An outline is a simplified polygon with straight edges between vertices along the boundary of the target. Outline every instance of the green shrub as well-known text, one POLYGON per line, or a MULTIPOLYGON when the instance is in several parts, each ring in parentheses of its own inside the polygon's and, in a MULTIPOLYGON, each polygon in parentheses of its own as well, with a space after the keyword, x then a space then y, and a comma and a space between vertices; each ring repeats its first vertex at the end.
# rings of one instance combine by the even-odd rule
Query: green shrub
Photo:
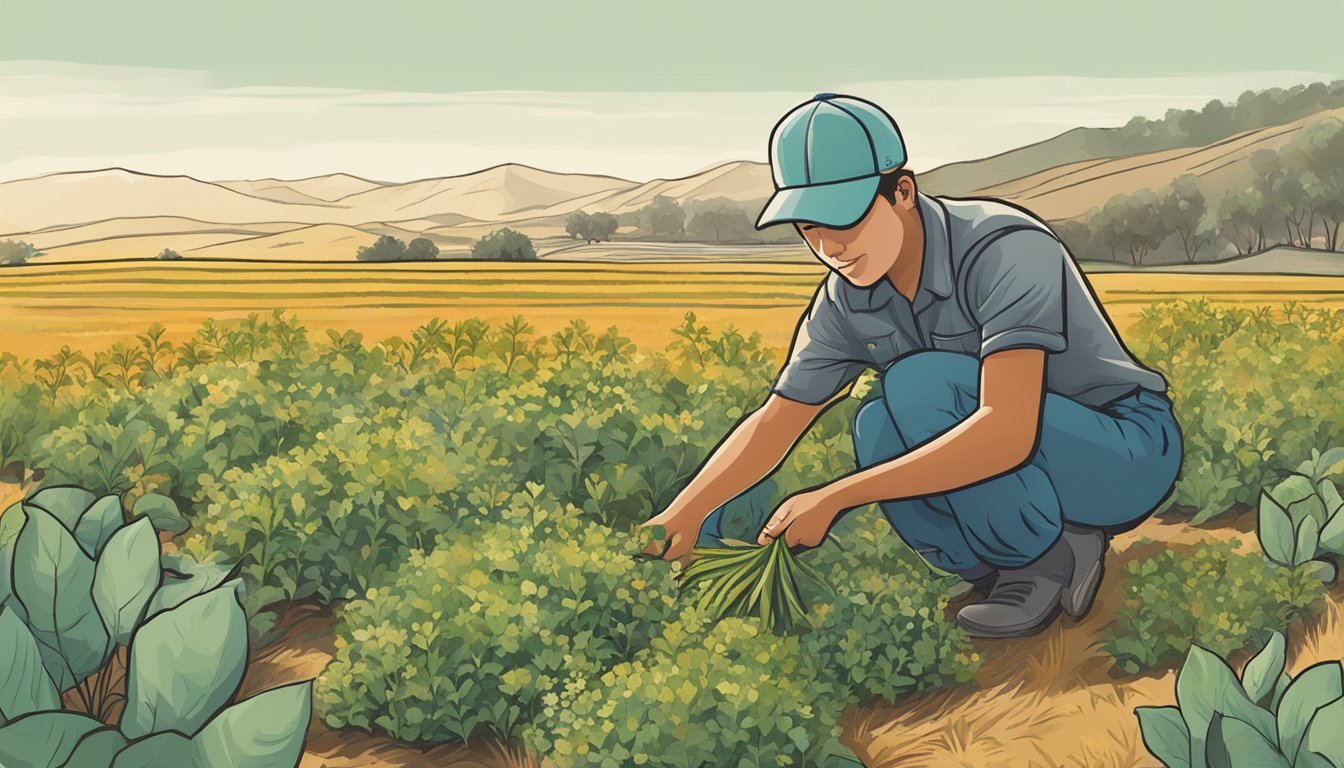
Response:
POLYGON ((1173 490, 1173 503, 1190 511, 1196 524, 1222 514, 1236 504, 1254 508, 1260 489, 1271 485, 1294 468, 1287 462, 1308 454, 1318 445, 1344 445, 1344 399, 1338 397, 1337 372, 1344 368, 1344 310, 1316 307, 1299 302, 1286 302, 1278 314, 1274 309, 1218 306, 1203 298, 1195 300, 1165 301, 1147 307, 1125 336, 1137 357, 1166 376, 1172 388, 1174 409, 1183 431, 1185 470, 1173 490))
POLYGON ((1328 582, 1333 582, 1338 572, 1337 562, 1324 558, 1344 556, 1344 501, 1337 486, 1326 476, 1344 469, 1344 448, 1335 448, 1322 455, 1314 448, 1312 458, 1303 462, 1296 471, 1273 488, 1261 493, 1257 534, 1265 553, 1273 562, 1286 567, 1303 567, 1328 582))
POLYGON ((413 550, 391 581, 343 608, 335 659, 319 680, 316 695, 320 715, 328 725, 376 728, 406 740, 466 740, 486 729, 506 739, 535 717, 545 701, 635 655, 674 613, 668 568, 636 564, 628 554, 638 548, 632 537, 584 520, 575 506, 557 511, 538 502, 540 488, 534 486, 510 503, 506 521, 464 527, 435 541, 433 551, 413 550))
POLYGON ((3 512, 5 540, 0 543, 0 648, 0 761, 17 766, 118 766, 223 768, 238 765, 240 756, 257 768, 295 766, 302 752, 311 705, 311 681, 275 688, 230 705, 242 680, 248 654, 246 619, 238 597, 240 582, 208 568, 180 573, 184 560, 163 558, 151 516, 125 524, 126 513, 116 495, 99 496, 78 487, 48 487, 3 512), (110 662, 125 648, 124 676, 112 680, 110 662), (78 701, 78 709, 65 710, 63 693, 78 701))
POLYGON ((815 549, 813 564, 835 588, 835 596, 815 607, 817 626, 800 638, 806 653, 819 661, 822 670, 852 702, 866 707, 876 696, 895 703, 904 694, 970 681, 983 659, 963 629, 945 617, 949 585, 959 580, 937 575, 891 531, 889 523, 880 515, 869 508, 851 513, 833 528, 840 543, 815 549))
POLYGON ((667 623, 650 647, 590 679, 580 679, 547 697, 538 723, 525 729, 523 737, 531 749, 546 755, 560 767, 645 765, 652 766, 824 766, 828 755, 845 753, 838 743, 837 719, 844 707, 844 695, 831 684, 796 636, 775 636, 752 619, 728 618, 715 623, 691 607, 676 621, 667 623))
POLYGON ((1275 631, 1262 650, 1245 665, 1240 680, 1223 658, 1199 646, 1192 646, 1176 681, 1177 706, 1148 706, 1135 708, 1147 749, 1167 767, 1186 766, 1193 768, 1263 768, 1269 766, 1316 768, 1344 768, 1344 677, 1339 660, 1315 664, 1291 679, 1284 671, 1286 642, 1282 632, 1275 631))
POLYGON ((1302 569, 1291 570, 1279 568, 1259 553, 1245 555, 1235 552, 1241 541, 1199 543, 1189 551, 1167 550, 1156 556, 1132 561, 1124 569, 1123 600, 1102 647, 1115 658, 1118 668, 1133 673, 1186 653, 1193 643, 1222 655, 1265 641, 1274 630, 1307 613, 1322 594, 1322 581, 1302 569))

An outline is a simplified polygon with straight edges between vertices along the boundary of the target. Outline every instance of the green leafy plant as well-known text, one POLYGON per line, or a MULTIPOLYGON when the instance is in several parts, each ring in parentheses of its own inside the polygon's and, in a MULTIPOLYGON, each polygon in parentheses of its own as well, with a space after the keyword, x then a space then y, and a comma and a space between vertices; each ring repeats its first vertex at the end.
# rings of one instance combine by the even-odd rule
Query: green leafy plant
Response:
POLYGON ((1264 640, 1273 631, 1310 612, 1321 596, 1324 586, 1318 578, 1302 570, 1279 568, 1259 553, 1243 554, 1236 551, 1242 541, 1234 539, 1224 542, 1203 542, 1188 550, 1167 549, 1156 556, 1132 560, 1124 569, 1123 600, 1101 645, 1124 671, 1134 673, 1185 653, 1194 643, 1224 654, 1264 640))
POLYGON ((241 583, 224 568, 163 556, 149 510, 128 525, 118 496, 99 496, 76 486, 45 487, 0 515, 0 561, 4 574, 0 581, 0 689, 0 764, 71 768, 294 767, 301 754, 311 706, 311 681, 279 687, 230 705, 241 683, 248 655, 246 619, 239 598, 241 583))
POLYGON ((679 581, 683 595, 690 596, 697 606, 716 619, 728 616, 756 616, 768 628, 778 634, 790 632, 798 625, 809 625, 806 603, 800 587, 799 574, 806 576, 818 585, 827 586, 821 574, 809 566, 790 550, 782 536, 763 546, 728 540, 726 547, 694 547, 691 553, 697 557, 681 572, 679 581))
POLYGON ((1176 681, 1177 706, 1144 706, 1135 708, 1146 748, 1168 768, 1344 768, 1344 681, 1339 660, 1315 664, 1291 679, 1285 672, 1285 637, 1277 630, 1244 668, 1240 678, 1221 656, 1199 646, 1192 646, 1176 681))
POLYGON ((1338 563, 1323 556, 1344 557, 1344 501, 1338 488, 1327 476, 1344 469, 1344 447, 1337 447, 1322 454, 1314 448, 1312 457, 1301 464, 1295 472, 1268 491, 1261 490, 1257 535, 1265 553, 1273 561, 1285 567, 1302 567, 1327 582, 1333 582, 1338 574, 1338 563))

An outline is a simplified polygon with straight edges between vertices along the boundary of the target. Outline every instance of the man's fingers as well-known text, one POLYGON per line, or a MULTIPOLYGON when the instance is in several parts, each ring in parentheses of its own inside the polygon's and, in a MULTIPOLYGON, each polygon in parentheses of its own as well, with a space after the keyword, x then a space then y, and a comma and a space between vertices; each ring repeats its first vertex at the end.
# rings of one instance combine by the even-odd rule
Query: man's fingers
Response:
POLYGON ((763 546, 769 543, 770 539, 777 538, 781 530, 785 530, 792 518, 792 514, 791 509, 783 508, 775 513, 767 523, 758 538, 758 543, 763 546))

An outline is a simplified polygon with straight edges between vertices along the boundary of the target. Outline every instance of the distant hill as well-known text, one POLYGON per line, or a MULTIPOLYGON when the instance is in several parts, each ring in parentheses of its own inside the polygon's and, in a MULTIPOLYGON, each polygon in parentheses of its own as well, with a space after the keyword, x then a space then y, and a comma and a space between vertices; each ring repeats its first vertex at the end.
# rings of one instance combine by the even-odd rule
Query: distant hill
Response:
MULTIPOLYGON (((577 211, 618 216, 617 238, 634 233, 634 214, 663 195, 687 207, 718 199, 738 205, 753 219, 773 191, 769 164, 735 160, 686 177, 641 182, 601 175, 554 172, 518 164, 504 164, 461 175, 392 183, 341 173, 291 180, 273 179, 208 181, 184 175, 148 174, 121 167, 52 174, 0 183, 0 238, 34 243, 45 262, 149 258, 170 247, 188 258, 244 258, 290 260, 354 260, 357 248, 387 234, 402 239, 429 238, 449 257, 465 255, 474 241, 505 225, 533 237, 541 254, 558 258, 643 259, 676 250, 650 246, 577 248, 566 232, 566 220, 577 211)), ((1166 122, 1137 119, 1121 129, 1074 128, 1051 139, 978 160, 956 163, 918 174, 919 188, 935 195, 1004 198, 1054 222, 1074 218, 1122 193, 1162 188, 1184 173, 1196 174, 1207 199, 1215 203, 1228 190, 1244 188, 1252 174, 1248 159, 1255 150, 1280 148, 1307 124, 1326 118, 1344 119, 1344 106, 1321 111, 1282 124, 1237 131, 1204 145, 1097 157, 1106 148, 1178 143, 1192 136, 1172 128, 1181 117, 1203 133, 1261 118, 1252 108, 1267 96, 1243 97, 1236 116, 1217 124, 1218 112, 1208 108, 1195 119, 1173 110, 1166 122)), ((795 254, 791 230, 782 225, 761 234, 771 245, 753 249, 710 245, 688 249, 685 258, 762 258, 795 254)), ((1344 82, 1280 92, 1283 109, 1301 110, 1311 103, 1344 97, 1344 82)))

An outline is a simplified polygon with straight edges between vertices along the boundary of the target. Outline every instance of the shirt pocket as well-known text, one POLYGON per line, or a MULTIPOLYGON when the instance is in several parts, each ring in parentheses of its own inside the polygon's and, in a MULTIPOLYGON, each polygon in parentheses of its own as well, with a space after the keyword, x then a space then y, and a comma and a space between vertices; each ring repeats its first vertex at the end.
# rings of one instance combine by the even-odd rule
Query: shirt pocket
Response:
POLYGON ((963 331, 947 330, 943 333, 929 332, 931 344, 934 349, 973 355, 978 355, 981 344, 980 332, 978 328, 972 327, 963 331))
POLYGON ((862 335, 858 337, 863 352, 867 355, 880 367, 893 360, 897 357, 898 349, 895 339, 895 332, 876 335, 862 335))

